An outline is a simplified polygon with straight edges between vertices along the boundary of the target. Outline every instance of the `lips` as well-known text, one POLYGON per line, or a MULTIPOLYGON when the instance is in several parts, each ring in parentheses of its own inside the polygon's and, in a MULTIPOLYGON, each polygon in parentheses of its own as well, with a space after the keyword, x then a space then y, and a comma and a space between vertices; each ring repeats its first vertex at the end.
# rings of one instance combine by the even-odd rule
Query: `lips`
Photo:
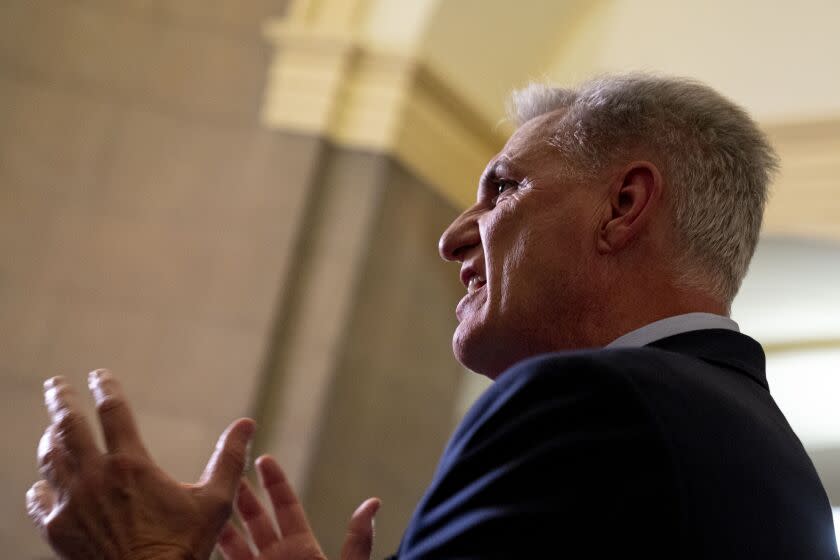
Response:
POLYGON ((459 323, 463 320, 467 313, 476 310, 470 308, 477 308, 484 300, 486 281, 481 276, 476 276, 467 283, 467 294, 461 299, 456 308, 455 313, 459 323))
POLYGON ((471 306, 476 308, 479 301, 484 299, 485 289, 487 282, 483 259, 479 256, 463 261, 460 277, 462 284, 466 287, 467 293, 461 300, 456 309, 456 316, 460 322, 471 306))

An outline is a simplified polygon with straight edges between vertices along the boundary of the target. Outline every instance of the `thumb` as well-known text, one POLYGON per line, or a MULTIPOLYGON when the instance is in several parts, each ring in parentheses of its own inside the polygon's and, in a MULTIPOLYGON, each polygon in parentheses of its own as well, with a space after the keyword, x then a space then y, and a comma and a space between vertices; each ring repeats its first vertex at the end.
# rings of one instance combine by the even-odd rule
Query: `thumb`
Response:
POLYGON ((348 525, 345 540, 341 550, 341 560, 369 560, 372 551, 374 535, 374 517, 381 505, 379 498, 370 498, 359 506, 353 514, 348 525))
POLYGON ((207 464, 200 481, 201 486, 217 495, 224 495, 232 499, 236 492, 244 469, 246 465, 250 442, 256 427, 254 420, 247 418, 242 418, 235 421, 223 432, 218 441, 214 452, 207 464))
POLYGON ((26 505, 29 516, 39 529, 45 530, 46 520, 52 512, 57 500, 56 493, 49 484, 43 480, 39 480, 26 492, 26 505))

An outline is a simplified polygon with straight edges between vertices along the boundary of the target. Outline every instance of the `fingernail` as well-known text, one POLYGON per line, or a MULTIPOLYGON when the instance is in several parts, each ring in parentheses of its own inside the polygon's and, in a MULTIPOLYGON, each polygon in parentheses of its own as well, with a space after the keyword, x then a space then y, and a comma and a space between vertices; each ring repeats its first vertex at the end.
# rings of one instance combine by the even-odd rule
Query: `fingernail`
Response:
POLYGON ((33 515, 38 513, 40 509, 40 495, 34 486, 27 490, 25 497, 26 507, 29 514, 33 515))
POLYGON ((62 409, 66 407, 66 390, 62 378, 53 378, 45 382, 44 399, 44 403, 50 414, 55 415, 60 414, 62 409))
POLYGON ((254 440, 253 442, 253 437, 250 436, 246 445, 245 456, 245 462, 243 471, 248 472, 252 469, 254 462, 252 459, 253 454, 252 451, 254 440))
POLYGON ((251 444, 249 443, 246 448, 245 452, 243 468, 242 473, 247 473, 251 471, 253 466, 253 462, 251 458, 251 444))
POLYGON ((109 370, 103 368, 91 371, 88 375, 88 382, 91 387, 95 385, 99 384, 110 377, 110 373, 109 370))
POLYGON ((63 382, 63 378, 60 376, 56 376, 46 379, 43 384, 45 391, 56 387, 63 382))
POLYGON ((97 401, 102 400, 106 395, 106 386, 105 382, 112 378, 108 369, 97 369, 92 371, 88 375, 88 385, 94 397, 97 401))
POLYGON ((46 494, 48 485, 45 480, 39 480, 32 485, 27 491, 26 496, 30 501, 40 502, 41 498, 46 494))
POLYGON ((381 506, 381 501, 377 498, 369 498, 361 503, 354 512, 353 515, 354 516, 360 513, 364 509, 365 509, 372 500, 376 500, 376 507, 372 510, 372 515, 376 514, 381 506))

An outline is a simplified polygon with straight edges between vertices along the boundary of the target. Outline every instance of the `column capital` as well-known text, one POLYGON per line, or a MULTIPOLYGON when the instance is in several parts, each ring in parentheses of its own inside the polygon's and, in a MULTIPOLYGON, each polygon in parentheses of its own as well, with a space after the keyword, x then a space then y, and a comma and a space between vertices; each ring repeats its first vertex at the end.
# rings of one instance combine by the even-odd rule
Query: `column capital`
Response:
POLYGON ((270 67, 262 111, 262 121, 267 127, 323 136, 341 146, 390 154, 417 174, 456 205, 463 206, 471 202, 477 180, 486 163, 503 144, 506 136, 491 120, 479 114, 471 102, 456 91, 409 47, 374 39, 354 27, 340 32, 334 28, 307 24, 298 19, 271 20, 264 25, 264 35, 275 48, 274 59, 270 67))

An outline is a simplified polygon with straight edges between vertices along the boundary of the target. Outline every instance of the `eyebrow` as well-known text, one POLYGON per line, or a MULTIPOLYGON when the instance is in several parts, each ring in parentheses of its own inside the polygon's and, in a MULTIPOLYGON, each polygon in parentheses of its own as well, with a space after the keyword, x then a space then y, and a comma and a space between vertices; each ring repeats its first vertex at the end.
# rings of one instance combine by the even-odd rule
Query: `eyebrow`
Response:
POLYGON ((499 181, 500 178, 505 177, 511 177, 518 174, 517 169, 513 163, 508 158, 500 158, 484 173, 481 179, 481 185, 485 188, 499 181))
POLYGON ((498 179, 500 168, 500 162, 496 162, 484 172, 480 178, 479 185, 479 197, 492 195, 492 186, 498 179))
POLYGON ((505 160, 498 160, 486 171, 482 178, 482 184, 491 184, 497 182, 500 177, 511 175, 512 171, 512 167, 509 161, 505 160))

